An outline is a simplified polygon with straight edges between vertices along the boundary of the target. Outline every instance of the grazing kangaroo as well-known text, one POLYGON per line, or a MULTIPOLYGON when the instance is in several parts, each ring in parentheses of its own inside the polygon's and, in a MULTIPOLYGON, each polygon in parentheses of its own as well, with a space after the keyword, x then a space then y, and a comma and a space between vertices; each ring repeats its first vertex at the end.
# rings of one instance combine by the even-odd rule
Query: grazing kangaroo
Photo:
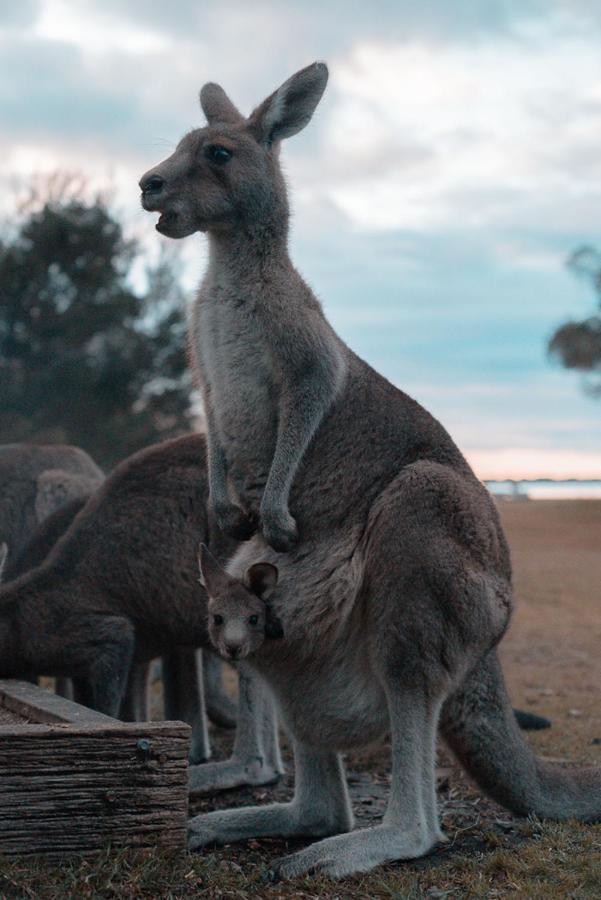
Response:
MULTIPOLYGON (((105 475, 88 454, 80 448, 68 445, 36 445, 21 443, 0 446, 0 537, 8 543, 10 554, 5 578, 12 579, 16 560, 36 529, 56 512, 79 502, 83 503, 103 481, 105 475)), ((56 691, 64 696, 74 696, 70 679, 57 679, 56 691)))
MULTIPOLYGON (((77 679, 83 703, 111 715, 117 715, 131 663, 144 663, 159 655, 179 658, 179 678, 187 683, 196 679, 193 671, 182 656, 182 648, 211 647, 208 631, 206 595, 198 588, 197 543, 199 533, 209 540, 217 557, 226 558, 236 546, 211 523, 207 511, 208 485, 203 463, 206 447, 203 436, 193 435, 156 445, 133 456, 116 468, 76 517, 71 526, 40 565, 0 588, 0 673, 4 676, 58 675, 77 679)), ((242 674, 240 720, 232 761, 192 767, 190 780, 193 790, 212 790, 244 784, 262 784, 275 779, 282 770, 272 705, 262 694, 259 698, 252 678, 242 674)), ((195 687, 202 699, 202 680, 197 678, 195 687)), ((205 722, 203 709, 199 720, 205 722)))
MULTIPOLYGON (((220 661, 212 653, 201 654, 201 661, 193 648, 181 648, 166 655, 163 661, 163 675, 166 717, 172 719, 182 718, 192 726, 192 743, 191 762, 198 763, 210 757, 210 748, 198 685, 200 679, 204 677, 206 710, 210 720, 224 727, 234 728, 236 724, 236 711, 234 702, 224 693, 220 661), (204 673, 200 672, 198 664, 202 661, 204 673)), ((94 479, 89 482, 89 492, 67 502, 45 518, 33 532, 30 539, 16 556, 9 556, 2 581, 9 581, 20 576, 42 564, 59 539, 63 536, 100 482, 94 479)), ((120 717, 126 720, 145 720, 149 719, 148 690, 151 661, 144 660, 132 666, 120 710, 120 717)), ((12 507, 22 513, 13 519, 20 524, 25 518, 17 503, 17 497, 9 468, 5 465, 2 472, 8 483, 0 482, 0 496, 7 489, 12 489, 12 507)), ((57 691, 63 695, 73 697, 77 695, 69 679, 57 679, 57 691)), ((12 452, 14 467, 23 471, 23 456, 28 461, 30 448, 23 444, 21 453, 12 452)), ((20 544, 12 530, 6 535, 10 543, 20 544)), ((25 489, 22 503, 27 505, 29 493, 25 489)), ((42 471, 38 483, 47 473, 42 471)), ((58 470, 50 470, 51 475, 58 470)))
POLYGON ((280 142, 306 125, 326 86, 327 68, 316 63, 289 79, 245 119, 217 85, 206 85, 200 96, 209 125, 186 136, 168 159, 142 177, 143 207, 160 213, 158 231, 174 238, 205 230, 209 239, 209 265, 193 317, 192 340, 208 404, 212 500, 225 528, 238 517, 225 490, 226 476, 249 514, 255 514, 259 493, 263 533, 242 544, 228 566, 228 575, 241 580, 251 564, 264 561, 277 566, 281 575, 269 602, 283 625, 284 639, 265 642, 247 662, 271 687, 295 749, 295 795, 289 803, 212 812, 190 820, 190 848, 260 836, 325 838, 275 863, 276 874, 286 877, 314 871, 336 876, 366 871, 386 861, 420 857, 441 840, 435 796, 435 747, 438 728, 467 770, 488 794, 516 813, 592 821, 601 817, 601 771, 593 769, 564 770, 536 759, 520 735, 507 696, 495 649, 508 625, 513 601, 509 552, 494 503, 444 428, 415 401, 391 384, 345 346, 326 321, 317 300, 292 265, 287 252, 288 204, 279 162, 280 142), (381 825, 352 832, 353 823, 340 755, 391 730, 392 778, 389 805, 381 825), (289 508, 302 542, 279 556, 272 547, 288 546, 293 532, 282 505, 289 486, 289 508), (327 404, 315 402, 323 383, 327 404))

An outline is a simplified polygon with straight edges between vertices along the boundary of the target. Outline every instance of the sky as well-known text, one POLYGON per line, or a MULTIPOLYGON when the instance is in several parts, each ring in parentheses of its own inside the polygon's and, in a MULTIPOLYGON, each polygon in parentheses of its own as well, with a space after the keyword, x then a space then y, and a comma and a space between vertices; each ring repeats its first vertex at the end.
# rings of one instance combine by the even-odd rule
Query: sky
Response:
MULTIPOLYGON (((199 0, 18 0, 0 0, 0 216, 8 221, 31 175, 63 169, 83 171, 94 185, 111 187, 114 205, 151 256, 165 240, 153 230, 153 218, 140 210, 137 183, 140 174, 171 153, 183 132, 203 124, 197 90, 208 80, 220 82, 242 110, 247 112, 297 69, 319 58, 330 65, 329 87, 309 127, 285 144, 282 154, 293 206, 291 252, 297 266, 315 290, 336 330, 359 355, 439 417, 482 477, 601 477, 601 401, 585 395, 579 375, 561 369, 546 357, 546 342, 558 323, 592 313, 596 301, 589 287, 565 268, 566 257, 582 243, 601 246, 601 4, 596 0, 403 0, 203 3, 199 0)), ((191 296, 207 259, 204 238, 196 235, 181 244, 186 288, 191 296)))

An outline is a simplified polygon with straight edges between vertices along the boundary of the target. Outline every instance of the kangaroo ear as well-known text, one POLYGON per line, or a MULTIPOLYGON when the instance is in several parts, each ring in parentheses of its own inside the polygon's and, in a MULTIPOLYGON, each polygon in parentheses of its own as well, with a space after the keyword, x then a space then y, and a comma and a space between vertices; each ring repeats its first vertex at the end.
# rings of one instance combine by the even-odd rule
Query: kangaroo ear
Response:
POLYGON ((229 123, 237 123, 242 122, 244 118, 234 105, 220 85, 213 83, 206 83, 200 91, 200 104, 209 125, 216 122, 229 123))
POLYGON ((266 607, 265 630, 265 636, 269 639, 282 639, 284 636, 283 628, 279 620, 272 611, 268 604, 266 607))
POLYGON ((244 577, 244 585, 253 593, 265 600, 272 594, 277 584, 278 578, 278 569, 269 563, 264 562, 254 564, 248 569, 244 577))
POLYGON ((8 545, 3 541, 0 545, 0 584, 2 581, 3 571, 5 566, 8 555, 8 545))
POLYGON ((248 128, 260 143, 269 144, 294 135, 302 130, 309 122, 324 92, 328 78, 328 67, 322 62, 316 62, 296 73, 254 110, 248 120, 248 128))
POLYGON ((214 596, 222 590, 226 588, 228 584, 228 575, 211 553, 206 545, 202 543, 199 548, 198 560, 200 576, 200 582, 210 596, 214 596))

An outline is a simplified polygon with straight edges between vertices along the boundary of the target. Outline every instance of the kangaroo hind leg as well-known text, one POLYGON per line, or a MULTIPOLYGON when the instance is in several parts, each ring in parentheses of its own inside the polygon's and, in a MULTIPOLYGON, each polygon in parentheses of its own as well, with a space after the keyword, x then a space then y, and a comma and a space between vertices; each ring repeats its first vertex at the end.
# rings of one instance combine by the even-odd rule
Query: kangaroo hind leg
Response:
POLYGON ((196 816, 189 821, 188 849, 195 850, 211 844, 223 844, 258 837, 291 837, 322 836, 326 834, 337 834, 352 828, 353 820, 341 760, 337 754, 330 752, 320 752, 296 743, 294 749, 296 774, 294 799, 289 802, 220 810, 196 816))
POLYGON ((279 748, 276 716, 273 701, 267 688, 248 668, 242 665, 239 671, 239 690, 238 719, 232 756, 227 760, 191 766, 189 772, 189 785, 191 793, 210 793, 246 785, 262 785, 277 781, 283 771, 279 748))
POLYGON ((118 716, 133 656, 135 641, 135 631, 131 622, 124 617, 107 615, 91 614, 77 619, 70 627, 60 653, 61 667, 71 671, 75 677, 77 700, 95 710, 114 717, 118 716))
POLYGON ((283 878, 294 878, 310 872, 333 878, 338 878, 370 870, 383 863, 395 860, 412 859, 425 855, 444 839, 439 829, 435 791, 435 742, 441 700, 431 700, 423 691, 397 689, 389 694, 392 742, 392 775, 391 792, 387 810, 381 824, 325 839, 275 862, 273 868, 277 876, 283 878))

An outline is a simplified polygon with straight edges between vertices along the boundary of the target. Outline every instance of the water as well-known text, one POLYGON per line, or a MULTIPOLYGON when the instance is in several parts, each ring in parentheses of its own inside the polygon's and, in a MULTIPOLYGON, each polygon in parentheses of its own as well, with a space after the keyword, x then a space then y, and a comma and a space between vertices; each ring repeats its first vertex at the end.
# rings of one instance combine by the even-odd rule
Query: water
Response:
POLYGON ((533 499, 601 499, 601 480, 573 480, 557 481, 541 479, 537 480, 506 481, 488 480, 484 482, 493 495, 511 496, 515 498, 526 497, 533 499))

